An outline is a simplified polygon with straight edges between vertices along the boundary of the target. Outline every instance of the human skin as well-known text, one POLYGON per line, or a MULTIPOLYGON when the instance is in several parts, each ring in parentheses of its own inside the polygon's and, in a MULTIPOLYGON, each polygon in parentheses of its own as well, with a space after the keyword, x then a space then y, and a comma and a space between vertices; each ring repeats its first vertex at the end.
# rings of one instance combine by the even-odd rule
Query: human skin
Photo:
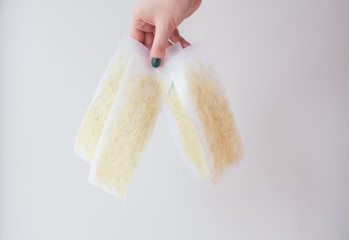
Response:
POLYGON ((177 27, 187 18, 193 14, 199 7, 201 3, 201 0, 144 0, 133 7, 133 15, 130 36, 142 43, 151 50, 150 53, 150 57, 149 61, 151 62, 153 67, 159 67, 165 56, 165 50, 173 43, 180 42, 183 48, 191 45, 180 35, 177 27))

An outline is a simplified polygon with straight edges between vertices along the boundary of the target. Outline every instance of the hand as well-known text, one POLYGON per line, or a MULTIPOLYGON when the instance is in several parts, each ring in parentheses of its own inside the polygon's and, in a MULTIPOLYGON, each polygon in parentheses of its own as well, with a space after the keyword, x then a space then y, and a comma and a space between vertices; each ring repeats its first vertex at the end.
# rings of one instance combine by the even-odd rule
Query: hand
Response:
POLYGON ((177 28, 182 21, 193 14, 197 10, 201 3, 201 0, 143 0, 134 7, 133 12, 133 16, 131 30, 131 37, 132 37, 142 43, 151 50, 150 55, 150 60, 153 67, 158 67, 164 58, 166 48, 173 43, 180 42, 183 48, 184 48, 190 45, 179 33, 177 28))

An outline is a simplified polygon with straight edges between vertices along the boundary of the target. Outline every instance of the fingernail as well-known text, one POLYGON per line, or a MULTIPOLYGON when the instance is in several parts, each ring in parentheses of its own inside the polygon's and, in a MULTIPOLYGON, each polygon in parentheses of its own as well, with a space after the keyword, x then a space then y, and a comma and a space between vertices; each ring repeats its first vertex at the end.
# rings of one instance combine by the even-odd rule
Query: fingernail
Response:
POLYGON ((159 67, 161 62, 161 59, 159 58, 153 58, 152 61, 152 66, 155 68, 159 67))

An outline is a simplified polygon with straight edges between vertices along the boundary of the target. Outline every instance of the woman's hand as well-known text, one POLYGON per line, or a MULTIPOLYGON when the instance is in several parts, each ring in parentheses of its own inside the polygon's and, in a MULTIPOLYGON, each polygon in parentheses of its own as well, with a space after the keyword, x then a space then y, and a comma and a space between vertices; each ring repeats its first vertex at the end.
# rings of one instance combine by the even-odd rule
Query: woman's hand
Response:
POLYGON ((165 49, 172 44, 168 41, 170 40, 173 43, 180 42, 183 48, 184 48, 190 45, 179 33, 177 28, 180 23, 195 12, 201 4, 201 0, 143 0, 134 7, 133 12, 133 16, 131 30, 131 37, 132 37, 142 43, 151 50, 150 59, 153 67, 158 67, 163 59, 165 54, 165 49))

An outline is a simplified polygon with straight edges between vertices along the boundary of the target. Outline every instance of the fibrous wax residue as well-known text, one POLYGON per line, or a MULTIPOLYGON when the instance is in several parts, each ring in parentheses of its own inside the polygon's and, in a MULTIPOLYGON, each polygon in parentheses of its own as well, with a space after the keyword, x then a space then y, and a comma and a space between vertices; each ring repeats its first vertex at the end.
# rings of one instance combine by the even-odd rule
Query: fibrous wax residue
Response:
POLYGON ((163 93, 163 87, 155 75, 140 74, 136 74, 125 80, 127 83, 120 99, 119 105, 111 111, 111 125, 107 127, 105 134, 100 141, 101 149, 98 150, 96 170, 94 176, 94 180, 97 185, 103 186, 110 190, 115 190, 119 198, 124 199, 127 193, 132 176, 139 159, 139 153, 143 150, 148 139, 153 129, 161 104, 163 93))
POLYGON ((173 84, 172 84, 168 94, 165 101, 168 107, 172 113, 176 121, 176 124, 181 141, 182 147, 189 161, 190 161, 194 164, 196 169, 202 179, 209 177, 208 176, 208 169, 206 164, 205 157, 198 138, 194 127, 183 106, 181 103, 175 88, 173 84))
POLYGON ((218 80, 214 70, 208 67, 196 58, 192 63, 188 65, 185 72, 185 76, 188 86, 188 91, 195 104, 198 116, 203 126, 203 130, 206 136, 207 143, 212 154, 214 165, 212 171, 210 174, 214 183, 218 182, 224 171, 228 166, 237 164, 243 155, 243 150, 239 134, 235 126, 235 122, 233 114, 230 109, 229 102, 222 89, 219 88, 217 84, 218 80))
POLYGON ((86 112, 77 136, 75 147, 76 151, 84 157, 88 162, 92 161, 98 142, 113 103, 118 91, 120 84, 122 80, 130 58, 130 54, 122 53, 117 56, 115 60, 111 66, 107 71, 103 84, 100 91, 91 104, 86 112))

